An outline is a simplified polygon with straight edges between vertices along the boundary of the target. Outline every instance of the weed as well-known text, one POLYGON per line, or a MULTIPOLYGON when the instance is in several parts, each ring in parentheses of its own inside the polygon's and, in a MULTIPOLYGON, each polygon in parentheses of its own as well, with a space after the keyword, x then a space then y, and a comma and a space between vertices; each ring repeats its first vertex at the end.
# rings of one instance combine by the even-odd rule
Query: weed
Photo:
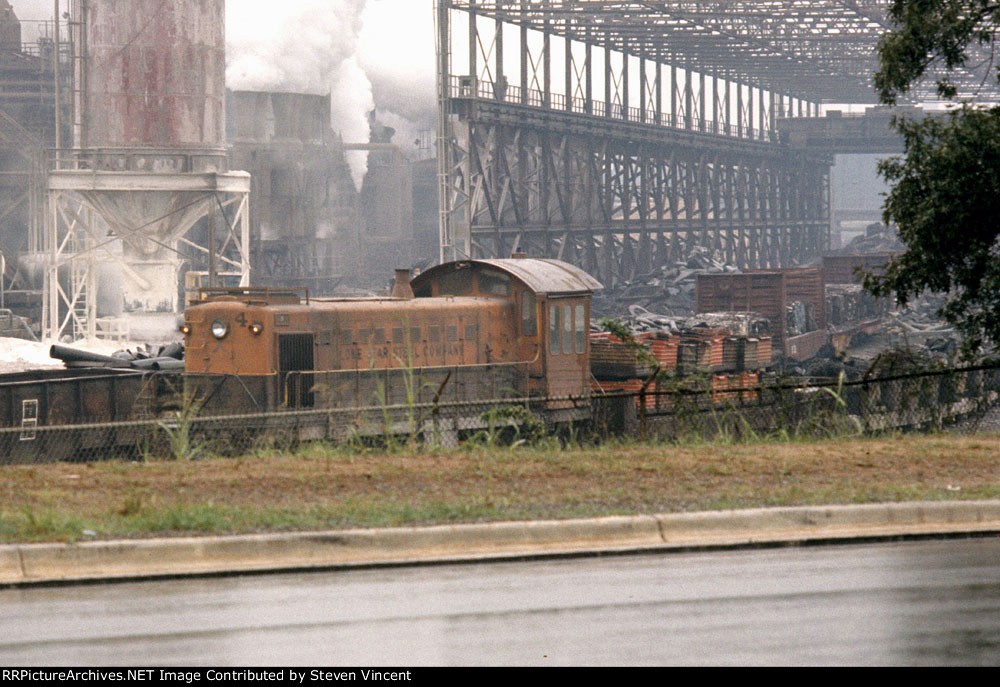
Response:
POLYGON ((538 441, 546 434, 545 423, 527 407, 522 405, 505 405, 495 407, 481 414, 479 419, 488 425, 475 434, 470 441, 470 445, 494 448, 502 444, 515 448, 538 441))
POLYGON ((59 540, 68 543, 75 543, 81 535, 84 530, 90 529, 88 525, 82 518, 59 511, 48 509, 40 512, 25 506, 21 511, 21 520, 13 522, 10 528, 13 532, 13 538, 20 540, 59 540))
POLYGON ((119 515, 126 517, 137 515, 143 508, 144 496, 142 492, 134 492, 127 496, 122 506, 118 511, 119 515))
POLYGON ((192 395, 184 394, 180 410, 176 411, 172 420, 159 422, 158 427, 163 430, 167 437, 169 454, 170 458, 176 461, 189 461, 194 460, 201 456, 205 448, 204 442, 195 436, 193 432, 200 405, 192 395))

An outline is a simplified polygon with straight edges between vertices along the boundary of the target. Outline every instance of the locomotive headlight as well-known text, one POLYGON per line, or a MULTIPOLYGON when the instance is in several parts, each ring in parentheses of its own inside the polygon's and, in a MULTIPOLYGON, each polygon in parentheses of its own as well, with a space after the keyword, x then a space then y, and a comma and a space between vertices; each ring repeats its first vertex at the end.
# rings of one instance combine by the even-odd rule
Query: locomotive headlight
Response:
POLYGON ((225 337, 228 332, 228 327, 226 323, 220 320, 217 320, 212 323, 211 328, 211 332, 217 339, 221 339, 225 337))
POLYGON ((258 323, 253 323, 249 328, 250 332, 254 335, 258 335, 262 333, 263 329, 263 325, 258 323))
POLYGON ((185 335, 189 335, 191 331, 191 327, 187 325, 184 325, 180 327, 180 332, 185 335))

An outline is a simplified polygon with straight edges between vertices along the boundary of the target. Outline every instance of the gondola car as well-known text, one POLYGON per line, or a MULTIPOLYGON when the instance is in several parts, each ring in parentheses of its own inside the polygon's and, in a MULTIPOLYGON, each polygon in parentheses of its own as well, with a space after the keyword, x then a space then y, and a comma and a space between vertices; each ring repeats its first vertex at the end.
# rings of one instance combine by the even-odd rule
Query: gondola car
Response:
MULTIPOLYGON (((200 301, 185 312, 186 373, 189 392, 207 413, 350 408, 461 402, 507 398, 547 398, 589 395, 589 297, 602 285, 577 267, 555 260, 514 258, 452 262, 431 268, 409 282, 407 271, 398 272, 392 297, 356 299, 316 299, 303 292, 250 288, 204 290, 200 301)), ((572 419, 589 409, 565 400, 550 400, 542 405, 550 420, 572 419)))

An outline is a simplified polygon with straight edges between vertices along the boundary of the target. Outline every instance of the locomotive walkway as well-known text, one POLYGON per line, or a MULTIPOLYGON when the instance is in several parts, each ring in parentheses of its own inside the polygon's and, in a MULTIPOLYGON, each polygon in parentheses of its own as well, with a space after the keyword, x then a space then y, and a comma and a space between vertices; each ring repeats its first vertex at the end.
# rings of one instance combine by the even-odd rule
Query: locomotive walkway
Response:
POLYGON ((81 543, 0 546, 0 587, 284 572, 603 555, 866 542, 958 536, 1000 536, 1000 500, 777 508, 554 521, 507 522, 413 528, 395 528, 217 537, 192 537, 81 543))

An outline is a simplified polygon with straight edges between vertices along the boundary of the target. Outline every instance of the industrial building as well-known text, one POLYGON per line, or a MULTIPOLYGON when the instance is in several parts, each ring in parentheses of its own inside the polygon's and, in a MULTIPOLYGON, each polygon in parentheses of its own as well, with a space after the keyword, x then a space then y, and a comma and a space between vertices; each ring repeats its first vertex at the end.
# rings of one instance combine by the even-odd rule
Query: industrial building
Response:
POLYGON ((176 329, 176 315, 199 287, 248 284, 306 286, 315 294, 330 295, 340 289, 382 289, 378 276, 397 267, 430 263, 437 252, 436 168, 429 156, 413 162, 392 140, 393 132, 372 118, 370 141, 344 141, 330 126, 330 96, 298 93, 227 91, 225 79, 225 0, 71 0, 62 21, 45 24, 36 45, 22 45, 21 22, 5 0, 0 5, 0 245, 5 261, 2 285, 3 302, 46 339, 165 337, 176 329), (368 170, 361 188, 356 188, 344 153, 353 150, 369 152, 368 170))

